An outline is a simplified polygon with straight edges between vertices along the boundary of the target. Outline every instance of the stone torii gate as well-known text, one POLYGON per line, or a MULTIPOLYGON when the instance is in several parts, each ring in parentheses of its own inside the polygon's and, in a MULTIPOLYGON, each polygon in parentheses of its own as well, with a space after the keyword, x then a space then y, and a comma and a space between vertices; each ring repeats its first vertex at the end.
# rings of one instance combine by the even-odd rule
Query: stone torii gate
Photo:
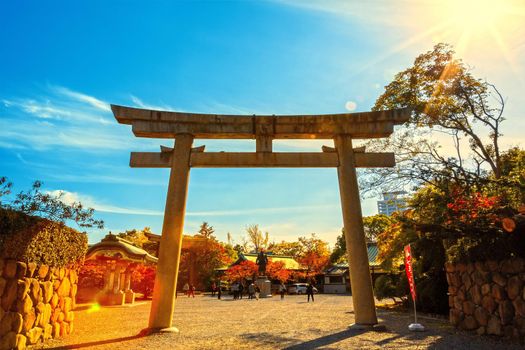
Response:
POLYGON ((346 244, 349 263, 356 326, 370 326, 377 323, 372 285, 370 275, 356 172, 355 167, 391 167, 395 165, 394 153, 365 153, 364 148, 353 149, 352 139, 382 138, 393 134, 394 125, 405 123, 409 118, 411 112, 407 109, 345 114, 281 116, 252 116, 201 114, 150 110, 111 105, 113 113, 119 123, 131 125, 134 136, 153 138, 175 138, 174 148, 161 146, 161 152, 131 152, 130 166, 140 168, 171 168, 155 284, 149 322, 149 331, 178 331, 172 325, 177 279, 182 244, 183 228, 190 167, 337 167, 346 244), (205 146, 191 147, 194 139, 256 139, 256 152, 204 152, 205 146), (273 139, 333 139, 335 148, 323 146, 322 152, 298 153, 272 151, 273 139))

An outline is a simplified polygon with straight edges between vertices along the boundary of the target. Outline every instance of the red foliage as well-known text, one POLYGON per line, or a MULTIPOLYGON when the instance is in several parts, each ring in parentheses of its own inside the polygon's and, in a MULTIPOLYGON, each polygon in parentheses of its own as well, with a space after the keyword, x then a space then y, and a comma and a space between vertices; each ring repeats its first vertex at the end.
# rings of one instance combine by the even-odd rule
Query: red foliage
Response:
POLYGON ((215 269, 231 263, 231 259, 226 250, 221 244, 213 239, 209 239, 203 244, 198 244, 191 247, 190 249, 183 251, 179 267, 179 287, 188 281, 191 264, 195 267, 196 278, 193 282, 198 290, 206 288, 209 285, 210 281, 214 279, 215 269))
POLYGON ((285 264, 281 261, 273 262, 270 260, 267 265, 266 270, 267 275, 273 280, 278 280, 283 283, 287 281, 290 277, 292 273, 291 271, 285 268, 285 264))
POLYGON ((143 294, 145 298, 149 297, 153 293, 153 289, 155 280, 156 270, 156 266, 146 265, 139 264, 133 271, 131 277, 131 287, 134 292, 138 292, 143 294))
POLYGON ((297 277, 301 277, 307 279, 314 277, 317 275, 321 274, 324 269, 329 263, 329 256, 320 255, 314 251, 307 252, 307 253, 298 259, 299 263, 307 270, 302 273, 296 274, 297 277))
POLYGON ((242 279, 251 278, 256 276, 258 269, 258 265, 251 261, 245 260, 239 264, 231 267, 226 270, 225 275, 226 279, 232 282, 234 281, 238 281, 242 279))
POLYGON ((102 261, 98 260, 86 260, 80 268, 78 275, 78 287, 81 288, 92 287, 96 287, 102 289, 104 285, 104 274, 106 270, 106 263, 102 261))
POLYGON ((458 195, 453 202, 447 204, 448 211, 446 224, 452 225, 457 222, 464 224, 471 224, 476 221, 480 220, 485 221, 489 221, 489 223, 494 224, 499 220, 498 215, 496 215, 495 210, 499 208, 500 204, 500 198, 497 196, 487 197, 478 192, 477 192, 469 196, 458 195))

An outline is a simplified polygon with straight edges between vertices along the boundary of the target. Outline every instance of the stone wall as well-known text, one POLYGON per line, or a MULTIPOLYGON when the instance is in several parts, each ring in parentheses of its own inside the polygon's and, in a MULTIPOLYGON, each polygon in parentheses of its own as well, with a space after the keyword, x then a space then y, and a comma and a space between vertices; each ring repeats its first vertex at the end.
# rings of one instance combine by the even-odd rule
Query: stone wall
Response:
POLYGON ((37 266, 33 263, 25 263, 13 260, 0 259, 0 349, 23 349, 27 345, 68 334, 73 331, 73 325, 74 315, 72 310, 75 306, 75 298, 77 290, 77 273, 74 269, 62 268, 55 268, 44 265, 37 266))
POLYGON ((500 262, 493 261, 479 262, 472 264, 446 264, 447 279, 449 287, 450 322, 458 328, 476 332, 481 335, 485 334, 505 337, 525 342, 525 261, 521 259, 513 259, 500 262))

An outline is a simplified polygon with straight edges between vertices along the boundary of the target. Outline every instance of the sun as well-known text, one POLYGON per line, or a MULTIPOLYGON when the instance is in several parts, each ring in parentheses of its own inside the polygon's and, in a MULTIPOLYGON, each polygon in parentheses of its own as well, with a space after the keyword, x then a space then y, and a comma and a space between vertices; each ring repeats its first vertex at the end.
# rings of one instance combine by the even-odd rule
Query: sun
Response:
POLYGON ((507 61, 511 69, 517 71, 517 65, 512 53, 512 47, 515 43, 518 36, 524 32, 525 14, 525 0, 428 0, 425 7, 421 6, 414 15, 417 20, 418 25, 422 30, 423 34, 418 36, 418 40, 424 40, 430 38, 434 43, 443 42, 452 44, 458 56, 463 58, 465 54, 476 55, 487 55, 487 49, 490 48, 491 54, 498 53, 507 61), (510 42, 514 43, 509 47, 510 42))

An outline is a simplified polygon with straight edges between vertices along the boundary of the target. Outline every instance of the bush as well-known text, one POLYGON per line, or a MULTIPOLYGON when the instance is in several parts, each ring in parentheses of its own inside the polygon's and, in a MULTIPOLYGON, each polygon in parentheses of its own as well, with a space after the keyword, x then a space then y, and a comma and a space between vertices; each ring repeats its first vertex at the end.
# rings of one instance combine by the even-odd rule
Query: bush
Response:
POLYGON ((399 281, 399 277, 395 275, 380 275, 375 281, 374 289, 376 298, 380 300, 390 298, 396 301, 395 298, 397 297, 401 298, 404 294, 398 294, 398 290, 397 285, 399 281))
POLYGON ((10 209, 0 208, 0 257, 13 259, 25 262, 33 262, 39 264, 44 264, 55 267, 61 267, 82 261, 87 250, 87 235, 68 227, 63 224, 40 218, 27 215, 10 209))

